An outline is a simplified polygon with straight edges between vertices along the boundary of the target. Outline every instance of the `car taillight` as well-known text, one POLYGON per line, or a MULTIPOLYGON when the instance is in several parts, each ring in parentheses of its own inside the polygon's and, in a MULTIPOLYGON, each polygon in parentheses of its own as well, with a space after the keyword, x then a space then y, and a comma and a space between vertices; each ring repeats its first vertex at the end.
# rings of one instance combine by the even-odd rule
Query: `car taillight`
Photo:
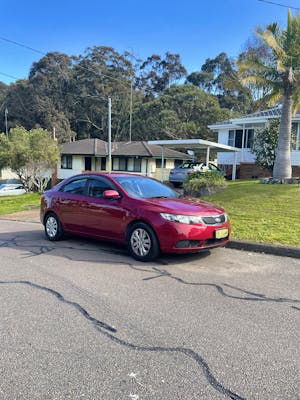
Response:
POLYGON ((174 172, 172 171, 170 171, 170 175, 174 174, 174 172))

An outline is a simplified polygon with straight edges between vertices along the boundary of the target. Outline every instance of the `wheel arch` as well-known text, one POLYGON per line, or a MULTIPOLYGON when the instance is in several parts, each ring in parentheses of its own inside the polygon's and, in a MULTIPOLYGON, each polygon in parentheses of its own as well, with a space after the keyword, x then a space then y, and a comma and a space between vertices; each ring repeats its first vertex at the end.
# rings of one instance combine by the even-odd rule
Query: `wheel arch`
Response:
POLYGON ((155 235, 160 249, 160 241, 156 231, 152 224, 147 221, 147 220, 140 218, 138 219, 133 220, 127 225, 125 239, 126 237, 126 242, 128 242, 128 237, 130 230, 134 225, 139 223, 143 223, 149 226, 152 230, 155 235))
POLYGON ((52 210, 47 210, 47 211, 43 217, 43 225, 45 226, 46 219, 49 214, 53 214, 59 219, 58 215, 52 210))

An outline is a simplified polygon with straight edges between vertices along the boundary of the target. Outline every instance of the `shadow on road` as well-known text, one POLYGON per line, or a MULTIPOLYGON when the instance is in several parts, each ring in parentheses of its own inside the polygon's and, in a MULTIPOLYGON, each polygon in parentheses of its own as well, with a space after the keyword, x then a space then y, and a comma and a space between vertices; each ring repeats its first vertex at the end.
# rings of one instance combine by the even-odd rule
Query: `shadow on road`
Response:
POLYGON ((44 232, 39 229, 29 231, 7 232, 0 233, 0 247, 8 247, 24 251, 23 258, 37 256, 43 254, 47 254, 69 259, 75 261, 93 262, 94 263, 108 261, 107 258, 113 263, 123 263, 133 265, 169 265, 169 266, 203 260, 212 253, 206 250, 195 254, 162 254, 156 261, 149 263, 144 263, 134 260, 128 253, 126 245, 75 236, 68 236, 63 240, 55 242, 51 242, 45 238, 44 232), (105 260, 102 256, 105 255, 105 260))

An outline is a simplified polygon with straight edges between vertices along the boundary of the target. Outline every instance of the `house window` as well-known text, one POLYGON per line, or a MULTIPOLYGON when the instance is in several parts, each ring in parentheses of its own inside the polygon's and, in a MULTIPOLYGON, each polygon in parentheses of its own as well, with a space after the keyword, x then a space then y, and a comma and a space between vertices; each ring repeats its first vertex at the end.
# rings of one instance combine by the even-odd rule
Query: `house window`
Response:
POLYGON ((119 159, 117 158, 113 158, 112 163, 112 169, 116 171, 120 170, 119 169, 119 159))
MULTIPOLYGON (((156 159, 156 168, 162 168, 162 160, 160 159, 156 159)), ((166 168, 166 159, 164 159, 164 168, 166 168)))
POLYGON ((292 123, 292 150, 300 150, 300 124, 298 123, 292 123))
POLYGON ((141 172, 142 160, 139 158, 134 158, 133 169, 134 172, 141 172))
POLYGON ((72 155, 62 155, 61 158, 61 169, 72 169, 72 155))
POLYGON ((254 136, 254 129, 245 129, 244 132, 244 136, 243 134, 243 130, 231 130, 229 131, 228 140, 228 145, 231 146, 239 148, 251 148, 253 144, 254 136), (244 144, 243 141, 243 136, 244 138, 244 144))
POLYGON ((122 171, 127 171, 127 159, 125 158, 120 158, 119 161, 119 170, 122 171))
POLYGON ((113 158, 113 170, 118 171, 127 171, 127 158, 113 158))
POLYGON ((234 147, 235 145, 235 132, 234 130, 230 130, 229 132, 228 139, 228 145, 234 147))
POLYGON ((235 133, 235 147, 240 148, 242 148, 242 142, 243 134, 243 130, 236 130, 235 133))
POLYGON ((252 148, 254 139, 254 129, 247 129, 245 130, 244 143, 244 148, 252 148))

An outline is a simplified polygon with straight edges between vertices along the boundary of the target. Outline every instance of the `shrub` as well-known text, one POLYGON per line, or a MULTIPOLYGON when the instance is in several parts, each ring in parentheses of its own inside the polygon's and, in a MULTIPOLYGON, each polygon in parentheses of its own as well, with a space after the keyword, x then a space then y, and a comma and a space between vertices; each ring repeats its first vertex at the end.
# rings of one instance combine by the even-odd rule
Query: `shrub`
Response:
POLYGON ((183 185, 184 190, 184 194, 196 197, 207 196, 216 193, 225 189, 227 184, 223 176, 219 173, 214 171, 208 172, 200 172, 198 171, 188 175, 183 185))

